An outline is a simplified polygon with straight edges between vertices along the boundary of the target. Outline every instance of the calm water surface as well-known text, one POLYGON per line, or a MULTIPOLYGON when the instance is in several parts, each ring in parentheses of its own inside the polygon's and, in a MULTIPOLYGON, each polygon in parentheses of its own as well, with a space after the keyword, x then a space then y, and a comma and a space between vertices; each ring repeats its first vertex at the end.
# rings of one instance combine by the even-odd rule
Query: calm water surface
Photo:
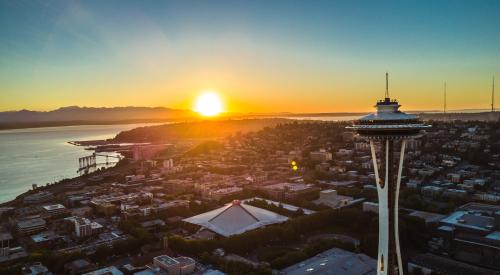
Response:
POLYGON ((12 199, 31 188, 32 184, 43 185, 63 179, 77 176, 78 162, 79 157, 90 155, 91 151, 86 151, 83 147, 71 145, 68 141, 105 139, 113 137, 121 131, 154 124, 124 124, 120 125, 93 125, 35 128, 0 131, 0 202, 4 202, 12 199))

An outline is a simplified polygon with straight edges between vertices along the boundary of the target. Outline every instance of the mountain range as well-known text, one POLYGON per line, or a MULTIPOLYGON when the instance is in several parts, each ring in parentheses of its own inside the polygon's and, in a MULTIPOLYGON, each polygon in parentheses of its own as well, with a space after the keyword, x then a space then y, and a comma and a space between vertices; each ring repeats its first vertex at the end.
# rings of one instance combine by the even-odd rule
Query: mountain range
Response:
POLYGON ((114 107, 110 108, 100 107, 88 107, 70 106, 68 107, 63 107, 50 111, 33 111, 27 110, 0 112, 0 123, 25 123, 48 122, 71 122, 84 121, 107 122, 131 120, 173 120, 197 117, 196 113, 187 110, 173 109, 162 107, 114 107))

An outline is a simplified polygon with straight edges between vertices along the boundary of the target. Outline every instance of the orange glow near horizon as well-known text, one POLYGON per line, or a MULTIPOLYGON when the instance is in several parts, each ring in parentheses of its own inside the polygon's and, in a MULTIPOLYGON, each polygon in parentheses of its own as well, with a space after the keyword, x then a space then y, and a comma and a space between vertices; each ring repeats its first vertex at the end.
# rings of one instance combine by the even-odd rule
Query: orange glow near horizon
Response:
POLYGON ((204 116, 210 117, 219 115, 223 110, 223 106, 222 101, 220 97, 216 92, 212 91, 204 91, 197 99, 195 105, 194 110, 204 116))

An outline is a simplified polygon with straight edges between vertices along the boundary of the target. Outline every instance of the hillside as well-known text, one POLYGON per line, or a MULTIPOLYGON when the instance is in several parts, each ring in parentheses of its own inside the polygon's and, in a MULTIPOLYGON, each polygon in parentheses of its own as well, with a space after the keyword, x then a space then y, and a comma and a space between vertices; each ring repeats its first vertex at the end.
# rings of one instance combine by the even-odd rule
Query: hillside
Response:
POLYGON ((222 120, 206 121, 182 123, 168 124, 144 127, 141 127, 119 133, 113 140, 117 142, 168 142, 174 139, 187 138, 207 138, 222 137, 239 132, 243 133, 253 131, 257 131, 265 127, 272 127, 280 123, 290 121, 286 119, 243 119, 241 120, 222 120))

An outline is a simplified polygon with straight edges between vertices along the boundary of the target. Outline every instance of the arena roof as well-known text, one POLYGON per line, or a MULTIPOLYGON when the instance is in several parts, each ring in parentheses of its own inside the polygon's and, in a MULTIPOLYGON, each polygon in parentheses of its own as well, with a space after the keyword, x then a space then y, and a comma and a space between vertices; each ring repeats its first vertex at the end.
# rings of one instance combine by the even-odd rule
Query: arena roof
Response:
POLYGON ((226 237, 243 233, 247 231, 259 228, 267 225, 284 222, 288 220, 288 218, 270 211, 242 203, 236 200, 229 204, 217 209, 195 216, 182 220, 186 222, 202 226, 219 234, 226 237))

